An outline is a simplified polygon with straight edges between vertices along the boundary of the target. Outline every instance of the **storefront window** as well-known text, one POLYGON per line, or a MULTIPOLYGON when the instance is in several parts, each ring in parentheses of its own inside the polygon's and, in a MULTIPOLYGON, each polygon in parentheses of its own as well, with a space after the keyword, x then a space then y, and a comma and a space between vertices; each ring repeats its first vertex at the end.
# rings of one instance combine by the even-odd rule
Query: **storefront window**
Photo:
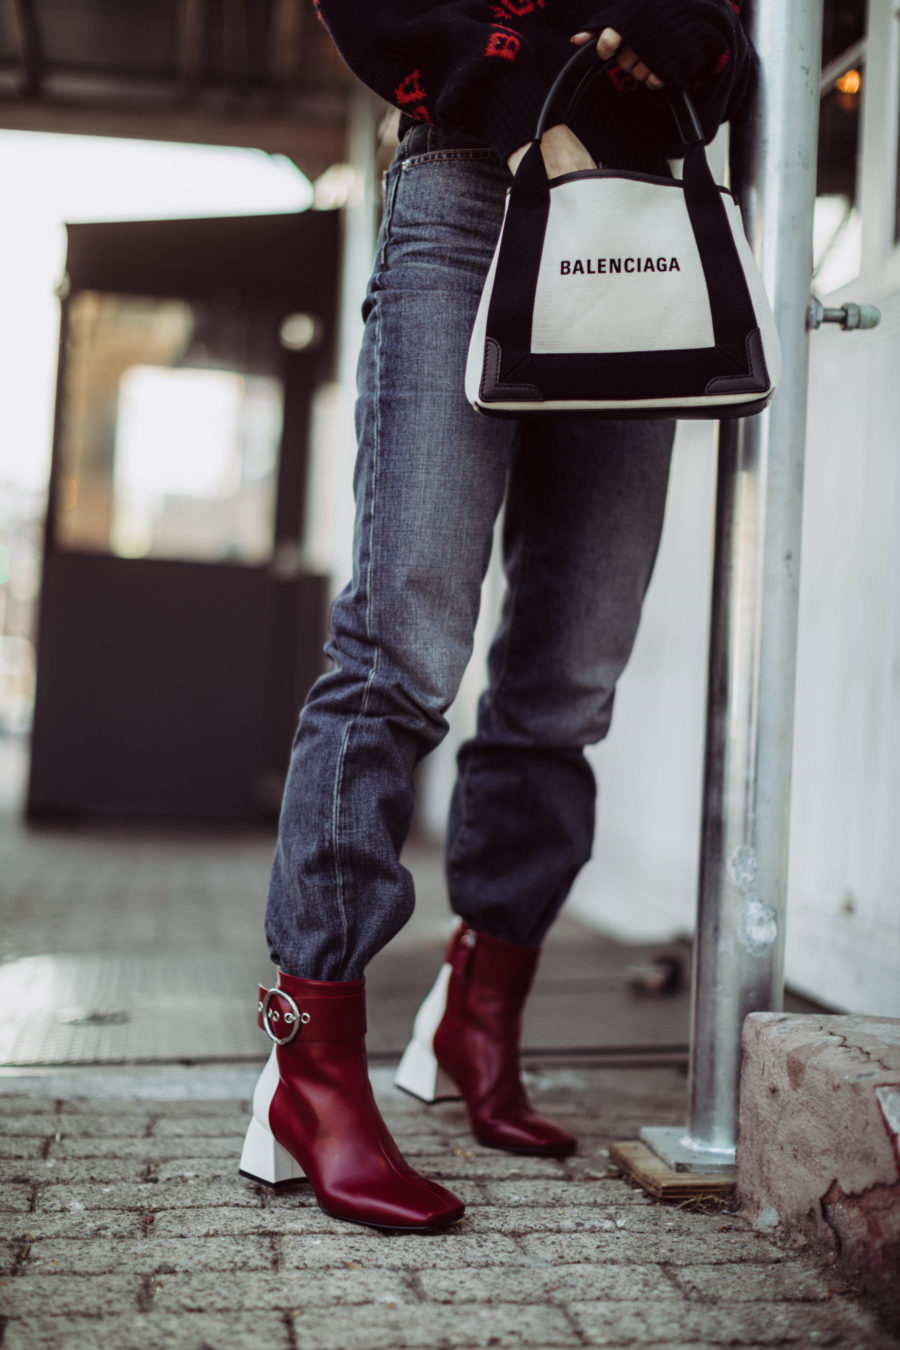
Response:
POLYGON ((77 294, 70 303, 62 407, 57 542, 64 549, 111 553, 117 556, 262 563, 271 558, 277 466, 283 403, 277 330, 266 318, 201 303, 85 292, 77 294))
POLYGON ((815 216, 814 221, 814 284, 819 294, 826 294, 858 276, 861 262, 861 220, 858 199, 861 112, 865 78, 865 0, 826 0, 823 29, 822 71, 815 216))
POLYGON ((826 0, 823 17, 822 64, 824 69, 856 44, 864 41, 866 33, 866 0, 826 0))

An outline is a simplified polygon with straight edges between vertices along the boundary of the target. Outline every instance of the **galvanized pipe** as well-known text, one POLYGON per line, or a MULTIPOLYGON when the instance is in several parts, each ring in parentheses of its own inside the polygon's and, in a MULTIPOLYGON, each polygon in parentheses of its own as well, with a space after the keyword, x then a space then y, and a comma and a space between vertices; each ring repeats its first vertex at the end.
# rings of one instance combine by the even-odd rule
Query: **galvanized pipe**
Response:
POLYGON ((694 953, 688 1130, 647 1127, 641 1137, 672 1166, 685 1171, 725 1170, 734 1164, 737 1124, 741 1027, 748 1012, 781 1009, 782 998, 808 354, 807 314, 812 263, 812 221, 815 191, 822 0, 755 0, 747 21, 763 66, 753 103, 731 131, 731 179, 774 309, 783 348, 783 380, 771 405, 762 415, 720 426, 697 929, 694 953))
POLYGON ((783 383, 769 409, 760 416, 720 426, 701 852, 693 988, 688 1141, 693 1153, 731 1161, 736 1144, 741 1026, 749 1011, 781 1009, 782 999, 808 359, 807 312, 812 261, 812 221, 815 191, 822 0, 756 0, 748 20, 763 71, 755 102, 732 132, 731 170, 733 187, 743 207, 745 226, 773 303, 783 349, 783 383))

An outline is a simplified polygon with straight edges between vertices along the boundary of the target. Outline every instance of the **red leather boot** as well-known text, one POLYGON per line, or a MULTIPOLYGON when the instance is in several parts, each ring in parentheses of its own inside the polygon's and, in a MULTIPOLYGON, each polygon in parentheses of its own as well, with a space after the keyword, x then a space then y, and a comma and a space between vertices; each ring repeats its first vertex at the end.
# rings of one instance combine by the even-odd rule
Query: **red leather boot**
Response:
POLYGON ((365 981, 323 982, 300 979, 280 972, 276 989, 259 989, 258 1020, 275 1044, 254 1092, 253 1111, 240 1162, 241 1174, 270 1185, 308 1177, 320 1207, 333 1217, 381 1228, 425 1232, 444 1228, 462 1216, 465 1205, 443 1187, 420 1176, 404 1161, 377 1108, 368 1076, 365 1043, 365 981))
POLYGON ((523 1008, 536 971, 540 949, 506 942, 462 925, 453 937, 441 975, 416 1017, 412 1040, 400 1063, 395 1084, 426 1101, 461 1094, 467 1105, 473 1134, 480 1143, 515 1153, 563 1157, 578 1146, 574 1135, 534 1112, 521 1080, 519 1052, 523 1008))

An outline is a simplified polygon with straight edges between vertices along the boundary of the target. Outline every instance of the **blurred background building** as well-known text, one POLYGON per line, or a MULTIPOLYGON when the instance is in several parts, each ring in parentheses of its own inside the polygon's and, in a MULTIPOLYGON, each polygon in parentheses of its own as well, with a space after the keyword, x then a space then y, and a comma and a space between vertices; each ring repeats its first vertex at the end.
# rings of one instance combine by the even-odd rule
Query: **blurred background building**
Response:
MULTIPOLYGON (((320 666, 328 600, 346 580, 351 523, 352 391, 360 305, 377 220, 378 170, 390 149, 390 118, 345 70, 307 0, 146 0, 113 7, 94 0, 8 0, 0 6, 0 163, 5 199, 0 240, 0 766, 30 761, 21 807, 33 820, 77 816, 200 821, 272 821, 300 699, 320 666)), ((865 300, 882 308, 881 328, 861 336, 823 329, 813 337, 803 550, 786 978, 797 990, 833 1007, 896 1015, 900 1005, 900 865, 893 837, 900 814, 900 457, 900 332, 900 25, 895 0, 826 0, 813 291, 826 304, 865 300)), ((621 685, 610 739, 591 753, 601 786, 597 849, 570 902, 578 916, 621 937, 667 938, 692 931, 696 891, 715 466, 714 427, 679 426, 666 529, 634 659, 621 685)), ((419 829, 440 838, 456 747, 471 725, 502 581, 495 566, 488 578, 475 653, 444 744, 423 769, 419 829)))

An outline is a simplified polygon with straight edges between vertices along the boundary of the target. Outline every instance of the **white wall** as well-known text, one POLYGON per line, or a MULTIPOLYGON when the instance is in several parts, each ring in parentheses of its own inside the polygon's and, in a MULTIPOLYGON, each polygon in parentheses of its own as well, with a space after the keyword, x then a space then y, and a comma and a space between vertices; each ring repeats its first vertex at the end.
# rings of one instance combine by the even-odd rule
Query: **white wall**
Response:
POLYGON ((840 1007, 900 1016, 900 529, 900 294, 883 299, 884 325, 874 333, 846 335, 831 331, 817 334, 812 372, 805 498, 789 894, 787 968, 794 985, 840 1007))
MULTIPOLYGON (((881 298, 884 317, 880 329, 862 335, 823 330, 813 337, 803 530, 786 962, 786 977, 791 986, 838 1008, 900 1016, 900 294, 881 298)), ((687 425, 679 431, 663 541, 635 653, 620 685, 612 731, 606 743, 590 753, 602 787, 595 857, 577 882, 570 904, 587 921, 624 937, 661 937, 692 930, 696 895, 714 480, 712 433, 687 425)))

